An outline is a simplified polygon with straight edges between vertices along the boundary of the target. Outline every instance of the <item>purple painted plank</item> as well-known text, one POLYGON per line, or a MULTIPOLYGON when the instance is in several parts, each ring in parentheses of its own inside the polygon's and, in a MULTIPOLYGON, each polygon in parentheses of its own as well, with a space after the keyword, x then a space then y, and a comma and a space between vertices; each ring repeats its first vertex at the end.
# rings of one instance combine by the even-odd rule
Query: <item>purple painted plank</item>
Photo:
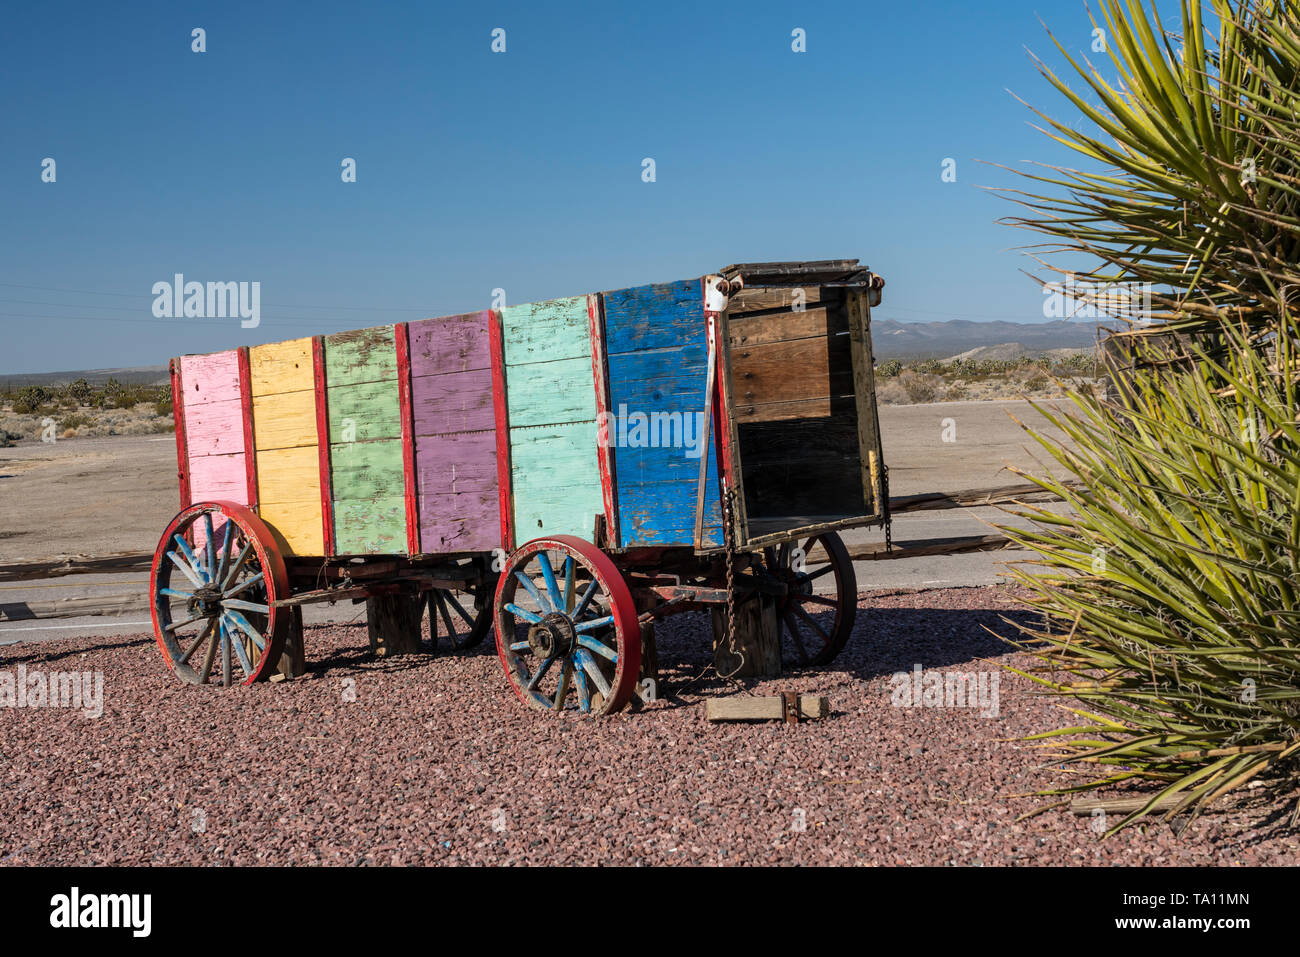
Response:
POLYGON ((422 549, 427 552, 464 551, 486 551, 500 546, 495 434, 492 430, 435 436, 420 436, 415 439, 415 460, 422 549))
POLYGON ((488 367, 469 371, 417 377, 412 379, 412 402, 414 417, 414 435, 420 436, 494 429, 495 423, 492 399, 492 373, 488 367))
POLYGON ((491 365, 488 333, 489 313, 485 311, 468 314, 409 322, 409 334, 412 376, 416 377, 478 369, 489 369, 491 365))

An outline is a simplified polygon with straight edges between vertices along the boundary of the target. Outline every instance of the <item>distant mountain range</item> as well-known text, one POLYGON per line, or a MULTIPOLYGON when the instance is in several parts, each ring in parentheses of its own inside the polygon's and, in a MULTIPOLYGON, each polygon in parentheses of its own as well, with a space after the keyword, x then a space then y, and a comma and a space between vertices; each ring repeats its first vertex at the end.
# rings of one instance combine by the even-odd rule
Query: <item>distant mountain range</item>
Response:
MULTIPOLYGON (((1011 358, 1017 347, 1021 353, 1035 354, 1062 349, 1089 350, 1095 345, 1099 323, 1061 320, 1030 323, 954 320, 916 323, 877 318, 872 323, 873 352, 877 359, 946 358, 972 350, 997 346, 999 356, 1011 358)), ((100 386, 113 377, 123 384, 140 385, 161 385, 170 382, 167 366, 142 367, 39 373, 0 373, 0 387, 19 388, 28 385, 63 385, 84 377, 90 385, 100 386)))
POLYGON ((170 383, 170 374, 167 366, 139 367, 39 373, 0 373, 0 388, 20 388, 33 385, 42 386, 69 384, 83 377, 90 386, 103 386, 111 377, 124 385, 161 385, 170 383))
POLYGON ((874 356, 878 359, 946 358, 975 349, 996 346, 1019 346, 1024 353, 1035 354, 1060 349, 1089 350, 1095 346, 1100 323, 1063 320, 1029 323, 955 320, 917 323, 874 318, 871 324, 874 356))

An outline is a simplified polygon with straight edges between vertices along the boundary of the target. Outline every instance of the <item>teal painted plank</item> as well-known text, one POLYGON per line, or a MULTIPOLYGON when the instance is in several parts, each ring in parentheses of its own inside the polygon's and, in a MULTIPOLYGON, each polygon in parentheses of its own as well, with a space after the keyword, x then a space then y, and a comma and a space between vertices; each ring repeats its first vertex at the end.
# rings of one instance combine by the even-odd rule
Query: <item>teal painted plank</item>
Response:
POLYGON ((596 420, 594 381, 591 360, 588 356, 513 367, 507 373, 509 421, 512 428, 596 420))
POLYGON ((573 534, 588 540, 592 538, 595 515, 604 513, 597 456, 595 423, 594 421, 536 428, 511 429, 513 491, 517 545, 542 535, 573 534))
POLYGON ((582 356, 590 357, 590 329, 586 296, 581 296, 510 307, 502 310, 504 356, 507 366, 574 358, 582 356))

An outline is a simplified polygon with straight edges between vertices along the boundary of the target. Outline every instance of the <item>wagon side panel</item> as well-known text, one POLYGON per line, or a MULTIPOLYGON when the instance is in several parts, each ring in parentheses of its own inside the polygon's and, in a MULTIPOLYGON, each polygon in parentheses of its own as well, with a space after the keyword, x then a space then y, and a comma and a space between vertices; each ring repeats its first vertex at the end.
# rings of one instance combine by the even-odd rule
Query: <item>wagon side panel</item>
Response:
POLYGON ((715 449, 705 422, 708 345, 700 279, 680 281, 603 293, 611 420, 607 428, 617 482, 619 544, 622 548, 694 544, 701 457, 706 456, 703 545, 720 546, 723 542, 715 449))
POLYGON ((407 551, 405 480, 395 326, 391 325, 331 335, 323 339, 334 542, 337 554, 401 554, 407 551))
POLYGON ((411 385, 417 498, 422 549, 427 552, 489 551, 502 545, 500 540, 496 438, 488 312, 476 313, 410 322, 411 385))
POLYGON ((594 533, 596 517, 604 512, 597 448, 596 402, 591 355, 588 298, 583 296, 506 308, 502 312, 504 355, 515 535, 518 544, 540 535, 571 534, 590 540, 594 533))
POLYGON ((249 348, 249 364, 259 515, 271 529, 283 553, 313 556, 324 554, 316 407, 311 339, 305 338, 249 348))
POLYGON ((215 354, 183 357, 179 360, 189 492, 191 501, 226 500, 248 505, 242 402, 238 354, 236 349, 215 354))

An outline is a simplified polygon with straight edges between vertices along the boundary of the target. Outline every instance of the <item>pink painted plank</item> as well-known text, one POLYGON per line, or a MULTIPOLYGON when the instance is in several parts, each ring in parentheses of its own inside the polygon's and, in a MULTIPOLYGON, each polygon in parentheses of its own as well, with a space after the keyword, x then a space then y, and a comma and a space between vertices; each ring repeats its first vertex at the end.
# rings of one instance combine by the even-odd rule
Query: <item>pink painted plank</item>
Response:
POLYGON ((225 401, 240 398, 237 350, 230 350, 225 352, 204 355, 184 357, 180 359, 186 421, 191 408, 204 403, 225 401))
POLYGON ((468 314, 409 322, 411 373, 414 377, 491 368, 488 334, 488 311, 468 314))
POLYGON ((416 437, 415 460, 422 548, 425 552, 486 551, 500 546, 495 434, 492 430, 445 435, 416 437))
POLYGON ((491 430, 496 426, 492 401, 492 371, 488 368, 420 377, 412 379, 412 404, 414 416, 414 435, 421 436, 460 432, 491 430))
POLYGON ((247 503, 247 477, 242 453, 235 454, 199 456, 190 460, 190 479, 193 502, 225 500, 243 504, 247 503))
POLYGON ((242 422, 243 410, 238 396, 232 399, 185 407, 185 422, 187 446, 191 461, 204 456, 244 453, 244 431, 242 422))

